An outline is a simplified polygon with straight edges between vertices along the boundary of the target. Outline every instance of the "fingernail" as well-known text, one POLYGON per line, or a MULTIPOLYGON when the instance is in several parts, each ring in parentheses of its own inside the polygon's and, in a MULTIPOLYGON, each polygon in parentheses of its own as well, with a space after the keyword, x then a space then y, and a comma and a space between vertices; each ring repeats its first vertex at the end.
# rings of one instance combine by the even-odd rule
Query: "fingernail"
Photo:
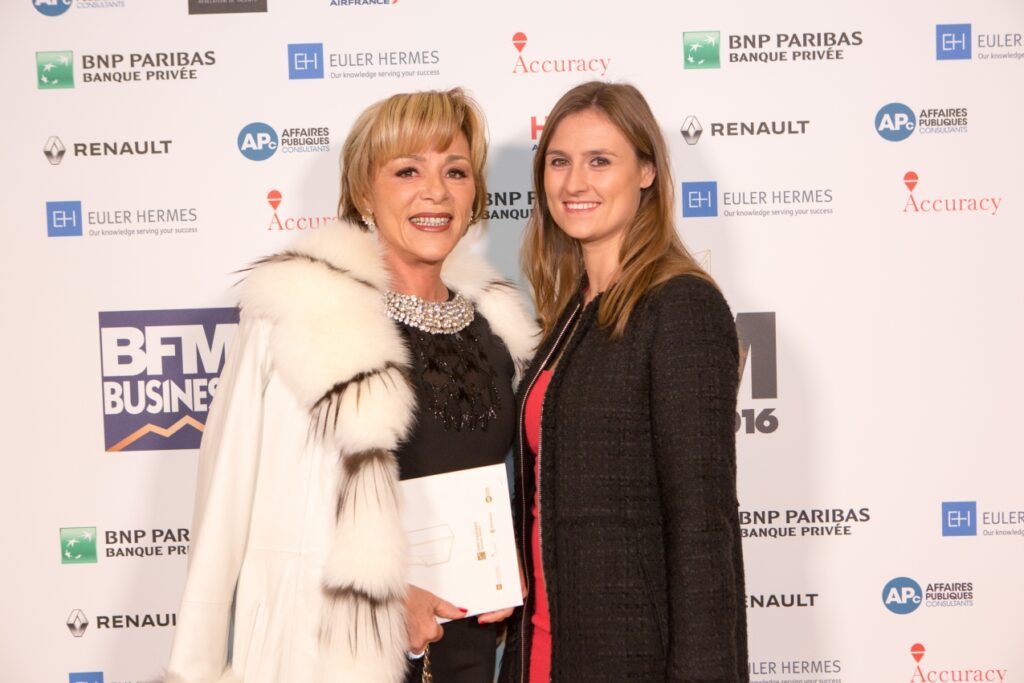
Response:
POLYGON ((459 610, 464 613, 468 612, 468 608, 458 607, 459 610))

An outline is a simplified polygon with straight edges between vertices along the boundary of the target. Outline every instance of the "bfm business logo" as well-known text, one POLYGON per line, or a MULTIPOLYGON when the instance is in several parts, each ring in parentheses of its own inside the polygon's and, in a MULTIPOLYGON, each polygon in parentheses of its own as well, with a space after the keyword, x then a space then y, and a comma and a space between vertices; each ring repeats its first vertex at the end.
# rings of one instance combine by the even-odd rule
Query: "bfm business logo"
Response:
POLYGON ((105 451, 190 449, 198 447, 210 402, 215 395, 226 352, 237 329, 239 311, 234 308, 99 312, 99 321, 105 442, 105 451))
POLYGON ((736 329, 740 342, 741 364, 740 374, 742 379, 749 376, 750 397, 754 402, 745 407, 746 400, 742 400, 736 415, 735 427, 738 433, 741 427, 746 434, 767 434, 775 432, 779 426, 779 419, 774 413, 776 407, 767 407, 760 401, 775 401, 778 397, 776 312, 749 312, 737 314, 735 319, 736 329), (746 371, 749 364, 749 375, 746 371))

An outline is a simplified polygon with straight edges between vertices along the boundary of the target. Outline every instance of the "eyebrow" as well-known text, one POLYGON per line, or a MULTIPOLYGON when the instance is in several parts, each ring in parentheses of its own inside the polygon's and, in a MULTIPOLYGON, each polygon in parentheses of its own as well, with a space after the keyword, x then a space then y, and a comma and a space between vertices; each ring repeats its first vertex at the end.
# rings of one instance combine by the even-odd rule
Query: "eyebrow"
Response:
MULTIPOLYGON (((588 150, 583 153, 584 156, 617 156, 616 153, 608 149, 595 149, 593 150, 588 150)), ((569 154, 561 150, 553 149, 549 149, 545 156, 557 155, 570 156, 569 154)))
MULTIPOLYGON (((445 157, 445 162, 460 161, 471 161, 468 157, 456 154, 452 154, 445 157)), ((416 161, 421 163, 425 161, 424 157, 420 155, 403 155, 395 158, 397 159, 407 159, 416 161)))

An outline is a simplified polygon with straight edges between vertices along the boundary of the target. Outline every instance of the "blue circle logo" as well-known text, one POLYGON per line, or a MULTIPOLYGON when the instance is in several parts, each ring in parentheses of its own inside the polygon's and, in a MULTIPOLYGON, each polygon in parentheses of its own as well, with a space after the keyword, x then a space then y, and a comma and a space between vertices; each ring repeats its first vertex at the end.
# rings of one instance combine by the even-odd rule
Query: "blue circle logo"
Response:
POLYGON ((46 16, 58 16, 70 9, 73 0, 32 0, 33 6, 37 11, 46 16))
POLYGON ((898 577, 889 581, 882 590, 882 600, 887 609, 896 614, 908 614, 916 610, 922 603, 923 595, 920 585, 910 577, 898 577))
POLYGON ((916 115, 908 106, 901 103, 890 103, 881 108, 875 116, 875 129, 881 137, 889 141, 902 141, 911 135, 916 127, 916 115))
POLYGON ((244 127, 240 132, 237 139, 237 144, 240 152, 247 158, 254 161, 262 161, 268 159, 278 150, 278 136, 275 130, 267 124, 260 122, 254 122, 244 127))

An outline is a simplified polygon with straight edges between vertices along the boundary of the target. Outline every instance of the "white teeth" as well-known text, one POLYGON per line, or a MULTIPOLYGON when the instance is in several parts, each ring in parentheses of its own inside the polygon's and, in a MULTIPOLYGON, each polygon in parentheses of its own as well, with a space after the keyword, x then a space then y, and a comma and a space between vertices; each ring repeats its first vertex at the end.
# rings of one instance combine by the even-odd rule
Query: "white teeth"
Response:
POLYGON ((451 220, 450 217, 414 217, 409 220, 416 225, 426 227, 438 227, 449 224, 451 220))
POLYGON ((599 205, 595 202, 566 202, 565 205, 568 209, 573 210, 583 210, 595 208, 599 205))

